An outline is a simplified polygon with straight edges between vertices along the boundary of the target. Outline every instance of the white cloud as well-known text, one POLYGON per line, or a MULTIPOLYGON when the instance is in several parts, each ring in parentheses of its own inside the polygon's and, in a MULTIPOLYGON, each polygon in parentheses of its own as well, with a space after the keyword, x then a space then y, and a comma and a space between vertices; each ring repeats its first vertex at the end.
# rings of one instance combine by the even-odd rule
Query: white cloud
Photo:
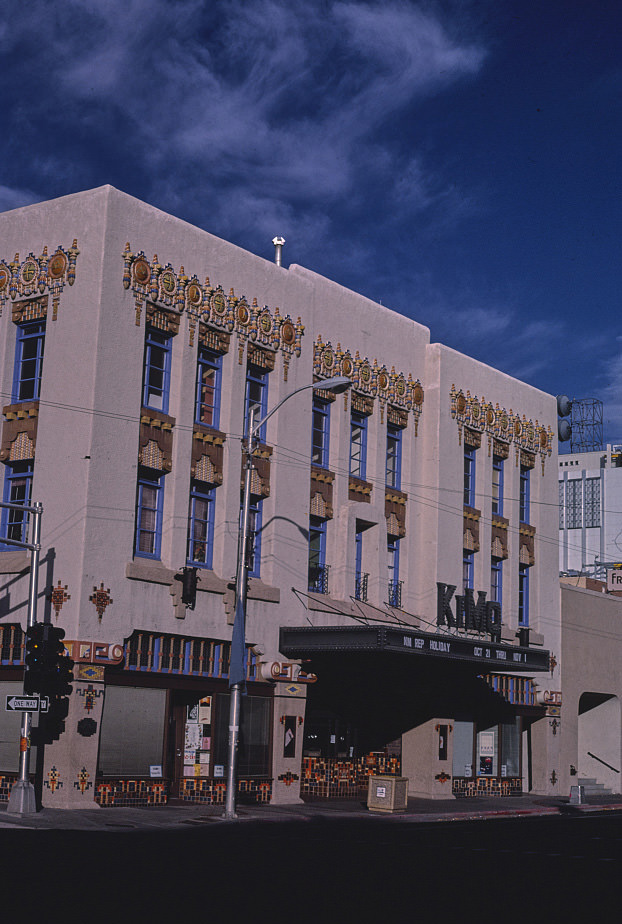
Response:
MULTIPOLYGON (((346 203, 366 186, 384 184, 396 210, 429 205, 439 198, 438 177, 431 195, 424 161, 413 153, 407 178, 396 169, 403 158, 399 139, 377 141, 383 127, 419 98, 478 71, 485 56, 481 47, 454 38, 434 14, 407 2, 310 2, 306 0, 272 0, 208 2, 197 0, 68 0, 61 6, 32 0, 27 14, 15 6, 15 28, 0 36, 0 42, 16 48, 33 19, 48 39, 38 47, 40 69, 58 101, 58 116, 76 132, 85 131, 95 144, 98 132, 115 134, 120 157, 130 151, 135 169, 145 168, 156 190, 165 188, 177 175, 187 201, 214 201, 214 189, 238 190, 240 203, 249 196, 275 212, 305 203, 326 217, 333 202, 346 203)), ((231 222, 231 199, 221 204, 222 217, 231 222)), ((238 225, 242 228, 247 216, 238 213, 238 225)))
POLYGON ((602 367, 602 379, 604 384, 599 393, 599 397, 602 399, 607 411, 609 430, 619 436, 622 432, 622 353, 619 353, 608 359, 603 360, 602 367))
POLYGON ((26 206, 38 201, 42 198, 29 190, 8 187, 0 185, 0 212, 6 211, 26 206))

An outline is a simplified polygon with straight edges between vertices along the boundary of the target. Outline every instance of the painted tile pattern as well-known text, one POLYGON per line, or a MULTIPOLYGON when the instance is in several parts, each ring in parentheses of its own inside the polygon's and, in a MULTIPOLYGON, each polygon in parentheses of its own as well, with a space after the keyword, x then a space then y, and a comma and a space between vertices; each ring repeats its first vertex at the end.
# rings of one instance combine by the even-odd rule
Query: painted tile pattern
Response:
POLYGON ((481 777, 476 779, 454 778, 452 782, 452 790, 455 798, 465 798, 483 796, 492 796, 507 797, 522 794, 522 778, 505 778, 501 779, 495 778, 481 777))
POLYGON ((233 289, 226 295, 221 285, 212 285, 207 276, 203 285, 195 274, 188 278, 182 265, 177 272, 170 263, 162 266, 156 254, 150 262, 143 252, 133 253, 128 242, 124 254, 123 286, 134 294, 136 324, 140 326, 141 312, 147 301, 188 317, 190 347, 194 342, 197 324, 236 334, 238 343, 239 363, 242 364, 245 344, 256 344, 274 353, 280 352, 283 358, 283 375, 286 382, 291 356, 301 356, 301 341, 304 331, 300 316, 296 322, 287 314, 282 316, 278 307, 259 306, 255 297, 250 305, 245 296, 236 296, 233 289))
MULTIPOLYGON (((224 804, 226 793, 226 783, 206 778, 189 778, 184 780, 183 779, 181 797, 184 802, 204 804, 224 804)), ((272 780, 255 780, 251 778, 238 780, 238 801, 247 803, 260 804, 269 804, 272 794, 272 780)))
POLYGON ((168 781, 136 778, 130 779, 100 780, 96 782, 95 793, 95 800, 101 807, 139 807, 166 804, 168 800, 169 786, 168 781))
POLYGON ((399 776, 401 772, 401 760, 397 757, 389 757, 382 753, 372 753, 360 758, 348 759, 334 759, 311 757, 304 757, 302 764, 301 797, 305 799, 359 798, 367 791, 369 775, 392 775, 399 776))
POLYGON ((17 778, 17 773, 2 773, 0 776, 0 803, 8 803, 10 794, 13 784, 17 778))
POLYGON ((0 260, 0 314, 9 296, 14 301, 18 298, 27 298, 39 293, 52 295, 53 303, 52 319, 56 321, 60 294, 66 282, 71 287, 75 281, 76 263, 79 252, 75 238, 72 246, 66 249, 59 245, 54 253, 49 257, 47 245, 39 257, 30 252, 24 260, 16 253, 13 261, 9 262, 5 259, 0 260))

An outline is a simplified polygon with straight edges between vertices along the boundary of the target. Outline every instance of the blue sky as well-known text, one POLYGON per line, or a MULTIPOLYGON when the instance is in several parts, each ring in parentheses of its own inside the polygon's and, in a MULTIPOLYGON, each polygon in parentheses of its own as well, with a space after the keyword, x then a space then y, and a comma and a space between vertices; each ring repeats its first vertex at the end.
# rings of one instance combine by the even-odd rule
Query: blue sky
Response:
POLYGON ((619 321, 621 261, 622 5, 618 0, 389 0, 378 2, 314 0, 46 0, 4 0, 0 16, 3 145, 0 150, 0 211, 107 183, 272 260, 272 236, 285 236, 284 263, 300 263, 429 326, 433 338, 551 392, 604 400, 605 439, 622 441, 622 331, 619 321))

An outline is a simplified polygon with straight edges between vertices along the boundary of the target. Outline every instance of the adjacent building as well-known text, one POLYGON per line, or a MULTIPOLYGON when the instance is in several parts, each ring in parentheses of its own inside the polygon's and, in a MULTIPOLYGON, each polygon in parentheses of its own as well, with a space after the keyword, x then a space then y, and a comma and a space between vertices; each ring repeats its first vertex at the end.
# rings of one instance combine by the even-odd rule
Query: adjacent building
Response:
MULTIPOLYGON (((335 396, 320 387, 292 397, 269 420, 254 452, 247 622, 247 694, 244 699, 239 760, 240 798, 275 803, 358 794, 370 772, 408 776, 411 792, 431 797, 557 791, 560 769, 554 704, 541 693, 560 688, 561 635, 556 536, 558 471, 555 398, 440 344, 430 343, 429 329, 304 268, 273 264, 107 186, 0 215, 0 379, 4 399, 1 447, 5 503, 43 503, 38 617, 61 627, 76 667, 64 732, 33 757, 44 806, 155 804, 169 800, 223 802, 229 707, 228 681, 241 498, 242 443, 251 407, 264 414, 298 387, 342 374, 353 380, 349 394, 335 396)), ((29 563, 28 554, 5 544, 0 551, 0 690, 8 694, 22 690, 29 563)), ((19 729, 16 716, 3 712, 0 721, 0 798, 7 798, 17 766, 19 729)), ((0 539, 27 537, 28 516, 4 509, 0 539)))
POLYGON ((560 573, 565 574, 586 574, 593 578, 605 580, 607 569, 622 564, 622 446, 608 443, 606 450, 569 453, 559 456, 559 503, 560 573))

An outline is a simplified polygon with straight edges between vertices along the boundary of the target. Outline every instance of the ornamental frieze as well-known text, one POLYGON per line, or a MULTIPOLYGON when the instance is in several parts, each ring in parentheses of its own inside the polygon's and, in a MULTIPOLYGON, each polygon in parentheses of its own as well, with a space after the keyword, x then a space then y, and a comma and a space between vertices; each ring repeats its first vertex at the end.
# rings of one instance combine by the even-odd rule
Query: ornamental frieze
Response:
POLYGON ((425 392, 419 379, 413 381, 412 376, 397 372, 393 366, 390 372, 385 365, 380 366, 375 358, 373 364, 366 358, 361 358, 358 351, 352 356, 351 352, 342 349, 340 342, 335 349, 330 342, 324 342, 320 335, 314 345, 314 375, 319 379, 342 375, 351 379, 354 391, 373 400, 378 399, 383 422, 385 407, 393 408, 408 412, 412 411, 415 422, 415 435, 417 435, 418 422, 421 415, 425 392))
POLYGON ((65 250, 60 244, 50 256, 46 245, 40 256, 36 257, 31 251, 25 259, 20 259, 19 253, 15 254, 14 260, 8 263, 4 260, 0 260, 0 315, 9 297, 13 300, 46 294, 52 296, 52 320, 56 320, 60 295, 67 283, 71 287, 75 280, 76 263, 79 252, 75 238, 72 246, 65 250))
POLYGON ((237 337, 239 363, 243 364, 245 348, 253 344, 275 353, 280 352, 283 358, 284 381, 287 380, 288 368, 292 355, 301 356, 301 341, 304 330, 300 317, 295 323, 289 315, 281 315, 280 310, 258 305, 255 297, 250 305, 244 296, 237 297, 232 287, 227 295, 221 285, 213 286, 208 276, 202 284, 196 274, 188 278, 182 265, 177 273, 171 264, 161 265, 156 254, 150 262, 142 251, 134 255, 128 242, 123 253, 124 263, 123 286, 132 291, 135 301, 135 325, 140 325, 142 312, 146 302, 174 310, 180 315, 184 314, 188 317, 189 343, 193 347, 198 325, 228 334, 235 333, 237 337))
POLYGON ((552 455, 553 432, 550 426, 546 427, 522 415, 493 404, 482 397, 472 396, 468 390, 466 394, 452 385, 450 393, 452 418, 458 423, 459 443, 462 443, 463 429, 466 436, 487 434, 488 442, 488 452, 490 456, 494 447, 505 446, 509 454, 509 445, 514 444, 516 451, 516 465, 521 461, 521 453, 540 454, 543 470, 546 457, 552 455))

